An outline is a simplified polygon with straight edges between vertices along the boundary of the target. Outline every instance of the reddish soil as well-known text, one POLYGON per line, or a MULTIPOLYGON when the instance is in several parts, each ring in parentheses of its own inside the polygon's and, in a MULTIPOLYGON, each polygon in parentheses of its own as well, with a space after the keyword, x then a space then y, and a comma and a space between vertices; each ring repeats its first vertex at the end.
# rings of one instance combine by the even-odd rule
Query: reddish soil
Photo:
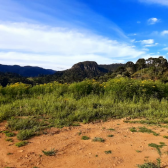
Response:
MULTIPOLYGON (((30 139, 27 145, 19 148, 14 145, 18 141, 16 137, 13 138, 14 142, 9 142, 5 141, 6 138, 4 133, 0 133, 0 168, 10 167, 15 168, 31 168, 35 167, 42 168, 132 168, 137 167, 137 164, 142 164, 146 161, 155 162, 159 155, 156 149, 148 146, 149 143, 154 143, 159 144, 160 142, 164 142, 168 145, 168 139, 163 138, 164 134, 168 136, 168 129, 154 126, 147 127, 149 126, 145 125, 145 126, 160 134, 159 136, 154 136, 153 134, 143 133, 137 132, 133 133, 128 129, 132 127, 144 126, 141 124, 136 124, 124 123, 123 120, 111 120, 107 122, 103 122, 92 124, 87 124, 76 127, 71 127, 59 129, 57 128, 52 128, 45 131, 45 134, 30 139), (43 154, 42 150, 50 150, 54 148, 57 152, 55 156, 47 156, 43 154), (94 142, 91 140, 95 137, 100 137, 106 140, 104 142, 94 142), (85 135, 91 138, 88 140, 82 140, 81 137, 85 135), (107 150, 111 150, 112 154, 106 154, 105 151, 109 151, 107 150), (110 128, 114 128, 114 131, 108 130, 110 128), (111 134, 115 136, 109 137, 107 136, 111 134), (81 131, 81 135, 77 134, 81 131)), ((162 154, 161 159, 161 164, 163 168, 168 168, 168 146, 164 146, 161 150, 162 154)), ((0 130, 5 130, 5 123, 0 123, 0 130)))

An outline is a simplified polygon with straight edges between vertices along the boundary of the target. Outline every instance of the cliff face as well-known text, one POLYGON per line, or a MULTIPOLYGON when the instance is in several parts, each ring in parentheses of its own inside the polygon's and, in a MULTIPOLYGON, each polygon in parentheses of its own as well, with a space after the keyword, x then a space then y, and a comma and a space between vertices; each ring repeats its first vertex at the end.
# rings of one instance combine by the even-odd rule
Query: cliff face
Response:
POLYGON ((99 70, 98 64, 96 62, 92 61, 87 61, 83 62, 80 62, 76 64, 73 65, 71 69, 78 69, 88 71, 95 71, 99 70))

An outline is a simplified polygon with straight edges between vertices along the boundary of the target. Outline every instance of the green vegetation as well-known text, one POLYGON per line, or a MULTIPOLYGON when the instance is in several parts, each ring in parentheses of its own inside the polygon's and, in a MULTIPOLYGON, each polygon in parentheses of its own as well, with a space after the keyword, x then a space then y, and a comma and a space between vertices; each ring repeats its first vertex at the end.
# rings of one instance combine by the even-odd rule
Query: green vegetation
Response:
POLYGON ((137 153, 141 153, 143 151, 137 150, 136 151, 137 153))
POLYGON ((153 131, 152 130, 145 127, 139 127, 139 132, 146 133, 153 133, 154 136, 158 136, 159 134, 153 131))
POLYGON ((160 145, 158 145, 154 143, 151 143, 147 145, 154 148, 156 148, 157 151, 160 156, 161 156, 161 150, 160 150, 163 146, 167 146, 166 145, 164 142, 160 142, 160 145))
POLYGON ((7 155, 12 155, 14 153, 9 153, 11 152, 7 153, 7 155))
POLYGON ((17 135, 17 139, 20 140, 26 140, 30 138, 35 135, 35 131, 30 129, 31 130, 21 130, 17 135))
POLYGON ((114 131, 116 130, 112 128, 110 128, 107 130, 114 131))
POLYGON ((4 134, 8 137, 14 137, 16 134, 12 132, 8 132, 4 134))
POLYGON ((99 137, 96 137, 91 141, 96 142, 104 142, 105 140, 104 139, 99 137))
POLYGON ((111 154, 113 152, 110 150, 106 151, 105 150, 105 154, 111 154))
POLYGON ((137 132, 136 128, 134 127, 133 127, 129 129, 131 130, 129 131, 133 132, 137 132))
POLYGON ((49 150, 51 151, 43 151, 45 150, 41 151, 47 156, 55 156, 55 155, 57 151, 54 149, 49 150))
POLYGON ((5 139, 6 141, 13 142, 13 139, 12 138, 9 138, 5 139))
POLYGON ((137 131, 137 128, 133 127, 131 128, 130 129, 131 132, 136 132, 149 133, 150 134, 151 132, 154 136, 158 136, 159 134, 153 131, 152 130, 145 127, 139 127, 137 131))
POLYGON ((115 135, 106 135, 109 137, 113 137, 115 135))
POLYGON ((29 143, 26 141, 22 141, 14 144, 16 145, 14 146, 21 147, 27 145, 29 143))
POLYGON ((82 139, 83 140, 87 140, 91 139, 87 136, 82 136, 81 140, 82 139))
POLYGON ((168 136, 164 136, 162 137, 168 139, 168 136))
POLYGON ((161 161, 158 157, 157 162, 156 164, 151 162, 146 163, 142 165, 138 165, 137 164, 138 168, 162 168, 160 167, 161 161))
MULTIPOLYGON (((31 86, 26 84, 18 83, 9 85, 6 87, 0 87, 0 121, 8 120, 7 123, 7 129, 13 131, 18 131, 17 139, 24 140, 31 138, 33 136, 38 135, 45 129, 51 127, 57 127, 61 128, 65 126, 75 126, 79 125, 79 122, 88 123, 97 120, 101 120, 105 121, 111 118, 117 119, 127 117, 134 119, 135 118, 147 118, 147 122, 156 123, 157 120, 159 124, 164 123, 166 128, 168 114, 167 108, 168 104, 168 84, 159 81, 145 80, 140 80, 125 78, 116 78, 103 83, 93 80, 86 80, 81 82, 69 84, 62 84, 55 82, 42 85, 31 86), (10 104, 8 101, 10 98, 10 104)), ((106 130, 114 131, 113 127, 106 130)), ((144 129, 139 129, 143 132, 144 132, 144 129)), ((150 132, 156 135, 154 131, 150 132)))

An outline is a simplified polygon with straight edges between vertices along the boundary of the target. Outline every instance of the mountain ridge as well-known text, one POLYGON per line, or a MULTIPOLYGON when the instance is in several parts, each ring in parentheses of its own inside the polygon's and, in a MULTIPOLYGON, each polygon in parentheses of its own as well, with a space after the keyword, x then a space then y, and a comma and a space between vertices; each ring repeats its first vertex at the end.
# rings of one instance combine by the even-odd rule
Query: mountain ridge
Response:
POLYGON ((50 75, 55 73, 57 71, 55 71, 51 69, 46 69, 36 66, 23 66, 23 67, 19 65, 6 65, 0 64, 0 72, 7 73, 15 73, 20 75, 24 77, 36 77, 40 75, 50 75))

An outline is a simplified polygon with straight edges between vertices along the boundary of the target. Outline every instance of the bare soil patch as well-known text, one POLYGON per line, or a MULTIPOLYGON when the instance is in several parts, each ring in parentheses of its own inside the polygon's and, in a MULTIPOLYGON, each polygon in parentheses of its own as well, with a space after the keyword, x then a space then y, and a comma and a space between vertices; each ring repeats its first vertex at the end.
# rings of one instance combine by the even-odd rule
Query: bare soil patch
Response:
MULTIPOLYGON (((34 137, 27 142, 29 142, 26 146, 20 147, 15 146, 15 143, 19 142, 16 137, 12 137, 13 142, 6 141, 7 138, 4 133, 0 133, 0 167, 3 168, 7 167, 20 168, 31 168, 35 167, 42 168, 116 168, 132 168, 137 167, 137 164, 142 164, 146 161, 154 162, 160 157, 156 149, 148 146, 148 144, 153 143, 160 144, 158 143, 163 142, 168 145, 168 139, 163 138, 163 136, 168 136, 168 129, 155 126, 151 126, 139 124, 125 123, 121 120, 109 120, 111 121, 97 123, 83 124, 80 126, 72 127, 68 127, 60 129, 56 128, 52 128, 44 131, 44 134, 39 136, 34 137), (152 134, 137 132, 131 132, 130 129, 132 127, 138 128, 140 126, 144 126, 160 134, 159 136, 155 136, 152 134), (53 148, 56 152, 54 156, 47 156, 41 151, 48 151, 52 150, 53 148), (104 139, 104 142, 94 141, 93 140, 95 137, 104 139), (81 136, 86 136, 90 138, 85 140, 81 136)), ((165 146, 161 150, 162 153, 161 158, 161 167, 168 168, 168 146, 165 146)), ((0 131, 5 129, 5 122, 0 123, 0 131)))

